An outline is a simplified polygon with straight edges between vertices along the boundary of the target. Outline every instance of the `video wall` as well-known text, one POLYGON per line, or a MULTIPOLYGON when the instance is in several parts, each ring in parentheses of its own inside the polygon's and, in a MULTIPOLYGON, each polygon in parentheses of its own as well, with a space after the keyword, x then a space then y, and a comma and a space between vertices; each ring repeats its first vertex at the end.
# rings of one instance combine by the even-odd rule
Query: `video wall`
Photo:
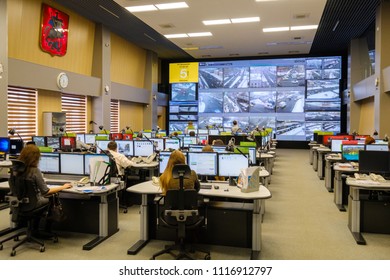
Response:
POLYGON ((295 58, 255 60, 200 62, 199 67, 198 83, 172 83, 169 107, 169 131, 183 130, 190 119, 198 129, 204 129, 210 127, 217 128, 222 131, 231 129, 233 119, 237 120, 241 129, 248 132, 257 127, 271 127, 279 140, 301 141, 310 140, 314 130, 322 130, 340 132, 340 116, 341 102, 340 98, 341 56, 325 57, 295 58))

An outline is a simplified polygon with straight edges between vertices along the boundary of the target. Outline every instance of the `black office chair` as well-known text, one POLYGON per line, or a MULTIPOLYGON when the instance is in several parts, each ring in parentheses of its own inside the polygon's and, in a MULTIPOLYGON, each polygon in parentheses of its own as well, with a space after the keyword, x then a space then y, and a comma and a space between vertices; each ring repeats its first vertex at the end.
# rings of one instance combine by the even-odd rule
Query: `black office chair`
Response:
POLYGON ((175 244, 160 251, 153 255, 151 259, 154 259, 163 254, 168 253, 175 257, 175 259, 195 259, 188 253, 196 251, 195 249, 206 254, 204 259, 210 259, 210 252, 202 250, 193 246, 190 247, 190 250, 187 249, 185 240, 186 236, 186 231, 189 229, 195 229, 201 226, 204 221, 204 217, 199 215, 198 208, 198 194, 196 190, 192 189, 184 189, 184 179, 191 177, 191 171, 188 165, 181 165, 175 165, 173 169, 173 178, 179 179, 180 189, 176 190, 168 190, 164 199, 164 205, 166 210, 162 211, 160 217, 163 224, 168 227, 176 229, 177 236, 177 240, 175 244), (179 250, 178 254, 173 253, 174 250, 179 250))
MULTIPOLYGON (((49 203, 36 207, 36 187, 34 182, 28 179, 24 173, 26 167, 22 161, 16 160, 12 160, 12 164, 9 182, 11 192, 7 199, 11 209, 12 221, 17 223, 18 227, 26 224, 26 229, 4 239, 0 241, 0 250, 3 250, 3 243, 12 239, 18 241, 20 236, 25 235, 27 236, 14 246, 12 247, 11 256, 16 256, 16 249, 23 244, 28 242, 40 245, 40 252, 44 252, 45 250, 44 242, 41 241, 32 236, 36 222, 48 212, 49 203)), ((57 236, 53 233, 54 241, 58 242, 57 236)))
POLYGON ((125 184, 124 185, 123 189, 120 189, 119 192, 120 196, 119 201, 119 208, 122 209, 123 209, 123 213, 127 213, 128 212, 128 208, 126 204, 125 197, 126 186, 125 182, 123 182, 123 176, 119 175, 119 171, 117 167, 115 159, 109 151, 106 152, 106 153, 109 157, 110 168, 109 171, 110 180, 112 181, 111 178, 117 178, 117 183, 121 183, 125 184))

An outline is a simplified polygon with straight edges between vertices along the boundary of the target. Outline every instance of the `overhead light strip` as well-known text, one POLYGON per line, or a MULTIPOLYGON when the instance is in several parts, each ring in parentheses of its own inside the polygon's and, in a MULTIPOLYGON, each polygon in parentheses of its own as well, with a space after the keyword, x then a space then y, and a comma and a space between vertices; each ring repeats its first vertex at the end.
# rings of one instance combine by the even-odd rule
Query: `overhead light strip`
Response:
POLYGON ((202 21, 204 25, 218 25, 236 23, 245 23, 254 22, 258 22, 260 21, 260 17, 247 17, 243 18, 238 18, 226 19, 210 20, 206 20, 202 21))
POLYGON ((303 26, 299 26, 283 27, 263 28, 263 32, 274 32, 291 31, 289 30, 293 31, 308 30, 313 30, 318 28, 318 25, 307 25, 303 26))
POLYGON ((263 28, 263 32, 277 32, 288 31, 291 29, 288 27, 274 27, 272 28, 263 28))
POLYGON ((220 19, 218 20, 208 20, 202 21, 204 25, 215 25, 230 24, 231 22, 231 20, 229 19, 220 19))
POLYGON ((127 10, 133 13, 134 12, 143 12, 150 11, 165 10, 174 9, 187 8, 189 7, 186 2, 175 2, 173 3, 153 4, 149 5, 129 6, 125 7, 127 10))
POLYGON ((169 39, 175 38, 179 38, 196 37, 206 37, 214 35, 210 32, 198 32, 196 33, 186 33, 170 34, 164 35, 165 37, 169 39))

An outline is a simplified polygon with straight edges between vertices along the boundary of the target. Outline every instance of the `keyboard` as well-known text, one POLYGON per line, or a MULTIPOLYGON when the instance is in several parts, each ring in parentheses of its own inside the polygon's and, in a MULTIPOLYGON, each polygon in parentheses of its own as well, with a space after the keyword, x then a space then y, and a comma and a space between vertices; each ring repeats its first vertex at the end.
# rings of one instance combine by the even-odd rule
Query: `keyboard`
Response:
POLYGON ((200 189, 212 189, 212 185, 207 185, 201 184, 200 189))
POLYGON ((46 180, 48 181, 45 181, 47 185, 51 185, 60 186, 64 185, 65 183, 69 183, 71 182, 59 181, 52 181, 46 180))

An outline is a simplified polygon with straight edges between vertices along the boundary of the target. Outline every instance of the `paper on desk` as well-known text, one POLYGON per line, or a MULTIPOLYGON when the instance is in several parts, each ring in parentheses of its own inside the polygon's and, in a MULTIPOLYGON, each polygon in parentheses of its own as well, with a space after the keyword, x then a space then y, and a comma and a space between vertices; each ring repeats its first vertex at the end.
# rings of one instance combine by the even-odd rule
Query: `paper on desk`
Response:
POLYGON ((380 182, 369 180, 357 180, 355 181, 360 183, 360 184, 375 185, 380 185, 380 182))
POLYGON ((85 187, 80 187, 74 188, 78 191, 84 193, 94 193, 104 191, 106 190, 106 187, 104 186, 83 186, 85 187))

